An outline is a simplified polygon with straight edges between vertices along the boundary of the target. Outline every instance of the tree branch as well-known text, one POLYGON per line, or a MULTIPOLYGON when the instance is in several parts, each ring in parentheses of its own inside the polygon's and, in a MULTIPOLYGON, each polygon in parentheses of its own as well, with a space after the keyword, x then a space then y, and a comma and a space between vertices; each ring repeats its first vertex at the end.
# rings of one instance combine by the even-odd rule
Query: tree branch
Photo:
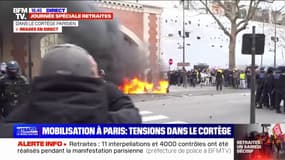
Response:
POLYGON ((237 28, 238 27, 242 24, 246 22, 249 18, 250 14, 252 11, 252 5, 254 0, 251 0, 250 2, 248 11, 245 19, 241 21, 237 24, 237 28))
POLYGON ((227 10, 227 9, 223 3, 219 0, 215 2, 218 2, 219 6, 222 7, 226 12, 227 10))
POLYGON ((234 20, 232 16, 232 12, 229 11, 232 11, 228 8, 226 8, 226 6, 219 0, 217 1, 219 6, 223 8, 225 16, 231 21, 233 21, 234 20))
POLYGON ((236 34, 237 34, 241 31, 245 29, 246 29, 246 27, 248 24, 249 20, 251 20, 255 14, 257 8, 259 4, 260 0, 258 0, 256 3, 255 0, 251 0, 248 12, 246 17, 247 18, 241 21, 237 24, 237 27, 241 27, 237 29, 236 34), (242 27, 239 26, 242 25, 242 27))
POLYGON ((278 19, 281 13, 281 12, 285 7, 285 5, 283 5, 279 10, 275 11, 271 11, 271 13, 273 16, 272 23, 278 23, 278 19))
POLYGON ((246 21, 243 25, 242 27, 238 28, 235 34, 237 35, 238 33, 245 29, 246 29, 247 25, 248 25, 248 21, 246 21))
POLYGON ((285 5, 282 5, 284 6, 280 8, 277 12, 281 12, 285 7, 285 5))
POLYGON ((227 31, 223 24, 221 22, 214 14, 211 10, 212 9, 208 9, 210 8, 201 0, 200 1, 206 8, 211 15, 215 20, 219 26, 223 31, 225 34, 231 38, 231 33, 230 35, 229 31, 227 31))
POLYGON ((236 0, 235 2, 235 6, 237 10, 237 11, 235 14, 234 21, 235 23, 238 18, 240 13, 240 5, 239 7, 240 0, 236 0))
POLYGON ((253 9, 249 18, 249 20, 251 20, 255 14, 257 8, 259 4, 260 0, 258 0, 258 1, 254 3, 254 5, 253 9))

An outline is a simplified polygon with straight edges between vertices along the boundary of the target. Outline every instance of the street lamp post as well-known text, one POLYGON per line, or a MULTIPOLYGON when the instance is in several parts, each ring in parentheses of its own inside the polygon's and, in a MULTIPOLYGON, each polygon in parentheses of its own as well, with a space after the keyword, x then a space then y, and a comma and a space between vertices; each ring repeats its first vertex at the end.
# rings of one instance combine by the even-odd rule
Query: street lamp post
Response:
MULTIPOLYGON (((264 28, 265 26, 264 27, 265 23, 265 17, 264 19, 265 15, 263 13, 263 35, 264 33, 264 28)), ((263 64, 263 55, 261 55, 261 63, 260 65, 262 68, 263 64)))
POLYGON ((182 19, 183 23, 183 32, 182 36, 183 40, 183 66, 185 62, 185 0, 183 0, 183 21, 182 19))
POLYGON ((274 68, 276 68, 276 44, 277 40, 276 33, 276 21, 274 25, 275 25, 274 29, 275 27, 274 36, 274 68))
POLYGON ((182 70, 183 74, 183 86, 186 87, 187 87, 187 83, 186 85, 187 79, 186 75, 185 62, 185 0, 183 0, 183 18, 182 22, 183 20, 183 26, 182 24, 183 28, 183 35, 182 33, 183 37, 182 36, 183 40, 183 72, 182 70))
MULTIPOLYGON (((207 7, 208 5, 208 0, 206 0, 206 5, 207 7)), ((206 6, 206 13, 207 14, 208 14, 208 10, 206 6)))

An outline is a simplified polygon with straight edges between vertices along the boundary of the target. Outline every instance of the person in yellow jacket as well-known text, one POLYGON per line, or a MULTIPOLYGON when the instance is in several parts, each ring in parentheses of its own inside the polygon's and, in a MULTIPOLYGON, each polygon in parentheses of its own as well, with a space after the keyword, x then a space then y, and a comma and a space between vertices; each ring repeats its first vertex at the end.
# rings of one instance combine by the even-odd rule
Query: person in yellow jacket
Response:
POLYGON ((246 75, 244 71, 241 71, 240 76, 239 74, 240 78, 240 87, 241 89, 245 89, 246 87, 246 75))

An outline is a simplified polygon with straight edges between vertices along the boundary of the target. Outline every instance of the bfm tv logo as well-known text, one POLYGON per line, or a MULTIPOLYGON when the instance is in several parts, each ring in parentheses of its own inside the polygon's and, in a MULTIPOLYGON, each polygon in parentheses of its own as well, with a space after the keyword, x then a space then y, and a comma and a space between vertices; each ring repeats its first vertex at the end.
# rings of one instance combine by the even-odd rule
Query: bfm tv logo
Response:
POLYGON ((17 126, 16 129, 16 136, 37 136, 39 135, 39 131, 37 127, 31 126, 17 126))
POLYGON ((28 15, 28 8, 13 8, 13 12, 16 16, 16 19, 19 20, 27 20, 26 15, 27 13, 28 15))

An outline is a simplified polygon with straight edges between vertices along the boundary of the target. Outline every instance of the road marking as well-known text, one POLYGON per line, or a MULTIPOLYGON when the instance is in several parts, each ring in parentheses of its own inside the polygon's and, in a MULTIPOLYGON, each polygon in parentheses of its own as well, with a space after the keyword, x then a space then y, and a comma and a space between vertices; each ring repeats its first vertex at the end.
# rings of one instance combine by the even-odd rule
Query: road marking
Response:
POLYGON ((165 123, 167 124, 186 124, 188 122, 178 121, 174 121, 170 122, 165 123))
POLYGON ((145 122, 159 120, 166 119, 169 117, 162 115, 156 115, 154 116, 150 116, 142 117, 142 121, 145 122))
POLYGON ((148 111, 140 111, 139 114, 141 115, 145 115, 152 114, 152 112, 148 111))
MULTIPOLYGON (((152 112, 147 110, 142 110, 144 111, 140 111, 139 113, 142 117, 142 121, 145 122, 147 122, 166 119, 170 118, 164 115, 156 115, 152 112)), ((188 122, 178 121, 171 121, 169 122, 163 122, 161 123, 168 124, 185 124, 188 122)))

